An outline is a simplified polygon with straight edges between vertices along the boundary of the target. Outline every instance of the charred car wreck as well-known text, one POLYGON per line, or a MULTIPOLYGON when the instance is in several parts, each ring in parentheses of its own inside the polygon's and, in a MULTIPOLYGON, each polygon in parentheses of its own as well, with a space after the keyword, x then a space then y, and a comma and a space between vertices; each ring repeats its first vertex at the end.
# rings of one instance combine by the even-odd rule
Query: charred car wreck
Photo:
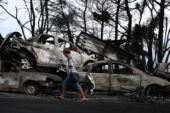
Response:
MULTIPOLYGON (((1 80, 0 78, 1 83, 0 88, 1 86, 1 90, 12 91, 14 90, 19 91, 24 91, 28 94, 33 95, 37 94, 39 88, 43 90, 52 88, 56 90, 61 88, 61 84, 64 78, 64 73, 56 71, 60 60, 62 59, 66 62, 66 58, 63 54, 63 49, 66 48, 70 48, 71 52, 72 57, 73 56, 75 63, 77 69, 95 61, 94 59, 90 57, 84 52, 73 44, 68 41, 56 37, 51 35, 39 35, 28 40, 26 40, 22 39, 21 34, 18 32, 14 32, 9 34, 3 39, 2 37, 2 41, 0 45, 1 59, 4 60, 0 66, 2 68, 1 71, 1 80), (19 81, 16 81, 12 79, 17 77, 19 81), (9 62, 11 63, 4 63, 4 61, 9 62), (10 72, 13 68, 15 71, 10 72), (6 78, 9 80, 4 80, 4 78, 6 78), (14 88, 16 82, 17 86, 15 87, 14 88), (11 76, 7 76, 9 73, 11 76), (11 65, 6 65, 9 64, 11 65), (29 80, 24 80, 27 79, 29 80), (13 83, 12 85, 10 84, 13 83), (50 86, 48 85, 51 84, 50 86)), ((88 91, 89 89, 90 84, 87 79, 86 72, 82 72, 79 76, 79 80, 81 85, 82 85, 83 90, 84 90, 88 91)), ((68 89, 73 89, 71 84, 68 89)))
POLYGON ((93 77, 92 84, 93 84, 91 88, 93 88, 95 92, 96 91, 106 91, 115 92, 131 93, 135 92, 147 96, 164 96, 168 94, 167 89, 170 85, 170 82, 162 78, 149 75, 142 71, 136 68, 124 63, 116 61, 99 61, 90 64, 82 69, 87 72, 89 73, 85 75, 90 75, 92 79, 93 77))
POLYGON ((89 54, 97 54, 95 55, 106 57, 113 60, 120 61, 126 61, 134 58, 134 55, 132 53, 128 52, 127 51, 123 49, 118 46, 119 45, 123 43, 121 42, 120 41, 118 45, 118 40, 115 45, 115 42, 110 42, 110 40, 102 40, 97 37, 96 37, 93 35, 88 34, 84 32, 81 32, 78 36, 77 38, 76 45, 84 51, 85 51, 89 54))
POLYGON ((153 76, 155 76, 159 77, 163 79, 165 79, 169 81, 170 81, 170 63, 159 63, 157 68, 155 72, 152 73, 153 76))
POLYGON ((63 39, 61 39, 51 35, 39 35, 28 40, 23 40, 20 33, 16 32, 14 32, 9 34, 8 34, 4 40, 2 42, 0 46, 1 58, 1 59, 5 60, 9 60, 16 63, 22 69, 32 69, 30 68, 38 69, 41 71, 40 69, 44 69, 42 70, 47 72, 54 73, 55 73, 57 65, 61 59, 65 61, 66 61, 66 57, 63 54, 63 48, 70 48, 71 50, 71 54, 73 57, 75 62, 76 68, 79 68, 86 65, 91 62, 94 62, 95 60, 89 56, 84 52, 80 49, 70 42, 63 39))
MULTIPOLYGON (((39 88, 43 89, 43 90, 51 88, 61 88, 61 84, 64 78, 64 73, 60 71, 56 72, 59 62, 62 58, 66 63, 66 58, 63 54, 63 48, 70 48, 72 56, 75 62, 75 66, 78 70, 79 81, 84 91, 107 91, 114 92, 112 91, 125 92, 136 92, 144 94, 147 96, 159 96, 168 93, 164 90, 170 86, 169 78, 165 79, 159 76, 153 76, 149 75, 134 67, 128 65, 124 63, 120 62, 120 60, 128 60, 126 59, 135 57, 130 53, 129 53, 113 44, 103 41, 92 36, 82 32, 77 38, 76 46, 70 42, 52 35, 39 35, 34 37, 27 40, 22 39, 21 34, 17 32, 14 32, 7 35, 4 39, 2 37, 0 40, 0 56, 2 60, 9 60, 5 61, 7 65, 2 61, 0 67, 0 90, 17 90, 24 91, 28 94, 34 95, 37 94, 39 88), (94 54, 94 53, 108 58, 113 60, 105 61, 101 61, 95 62, 96 60, 90 57, 88 54, 94 54), (25 71, 29 70, 29 72, 25 71)), ((164 70, 170 70, 165 68, 164 70)), ((70 90, 72 87, 70 84, 70 90)), ((161 75, 157 73, 156 75, 161 75)))
POLYGON ((26 72, 21 70, 18 66, 13 63, 9 61, 1 61, 0 70, 0 90, 3 91, 19 91, 24 92, 29 95, 35 95, 39 93, 39 91, 43 91, 47 92, 48 90, 48 93, 50 88, 52 92, 53 89, 60 88, 61 86, 62 78, 61 78, 58 76, 51 74, 47 73, 33 72, 26 72))

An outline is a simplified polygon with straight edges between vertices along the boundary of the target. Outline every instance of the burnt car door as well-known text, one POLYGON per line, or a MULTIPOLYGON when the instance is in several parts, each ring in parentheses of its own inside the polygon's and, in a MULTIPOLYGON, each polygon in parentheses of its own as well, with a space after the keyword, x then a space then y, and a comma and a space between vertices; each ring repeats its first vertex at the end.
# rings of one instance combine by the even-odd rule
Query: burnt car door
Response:
POLYGON ((134 74, 134 73, 133 69, 126 65, 117 63, 113 63, 112 66, 112 86, 113 90, 124 92, 130 92, 136 90, 140 85, 140 77, 142 77, 138 74, 134 74))
POLYGON ((92 69, 91 72, 92 75, 95 83, 95 90, 104 91, 110 91, 110 79, 109 68, 109 64, 107 63, 102 63, 100 64, 94 64, 92 69))
POLYGON ((0 89, 4 89, 5 90, 13 88, 19 88, 20 84, 20 72, 18 68, 13 64, 9 62, 2 62, 0 76, 0 89))

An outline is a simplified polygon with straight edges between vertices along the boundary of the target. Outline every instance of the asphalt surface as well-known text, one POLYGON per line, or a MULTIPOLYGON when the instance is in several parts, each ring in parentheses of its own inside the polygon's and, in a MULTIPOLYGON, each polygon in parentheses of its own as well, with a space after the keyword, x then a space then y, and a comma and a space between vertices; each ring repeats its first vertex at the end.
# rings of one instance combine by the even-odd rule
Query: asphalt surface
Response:
POLYGON ((0 113, 169 113, 170 101, 166 100, 152 101, 147 101, 145 100, 141 101, 137 101, 130 98, 119 96, 104 94, 86 95, 88 96, 88 100, 84 102, 77 102, 76 98, 77 99, 79 98, 78 94, 67 94, 65 100, 59 100, 54 96, 46 95, 32 96, 28 96, 23 94, 11 93, 5 93, 0 92, 0 113))

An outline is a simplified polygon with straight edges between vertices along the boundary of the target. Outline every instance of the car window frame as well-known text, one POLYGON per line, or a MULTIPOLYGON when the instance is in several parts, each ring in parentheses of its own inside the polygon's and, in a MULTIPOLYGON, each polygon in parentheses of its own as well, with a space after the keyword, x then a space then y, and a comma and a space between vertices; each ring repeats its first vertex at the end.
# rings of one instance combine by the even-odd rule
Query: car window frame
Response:
POLYGON ((124 75, 128 75, 126 76, 131 75, 135 75, 134 71, 131 67, 127 65, 122 63, 112 62, 111 65, 111 73, 113 74, 117 74, 121 75, 119 74, 124 75), (119 72, 119 65, 122 65, 126 67, 131 70, 131 74, 129 74, 119 73, 121 72, 117 73, 113 73, 113 64, 117 64, 118 66, 118 70, 119 72))
MULTIPOLYGON (((170 74, 170 72, 166 72, 166 71, 169 65, 169 68, 170 66, 170 64, 167 64, 166 69, 165 67, 164 73, 169 74, 170 74)), ((170 71, 170 67, 169 69, 170 71)))
POLYGON ((93 64, 90 70, 91 73, 100 73, 98 72, 93 72, 93 69, 98 65, 103 65, 106 64, 104 65, 108 64, 108 72, 106 73, 110 74, 111 73, 110 70, 110 63, 108 62, 105 62, 101 63, 93 64))
MULTIPOLYGON (((58 42, 57 47, 60 48, 59 45, 59 40, 62 40, 64 43, 64 40, 67 44, 68 43, 76 49, 76 50, 71 49, 69 50, 81 53, 82 52, 79 48, 69 41, 66 40, 61 38, 58 38, 57 44, 58 42)), ((69 46, 68 48, 70 48, 69 46)), ((63 49, 62 47, 61 49, 63 49)))
MULTIPOLYGON (((51 35, 47 35, 47 36, 42 35, 38 38, 37 43, 47 46, 52 47, 56 47, 56 44, 55 37, 51 35), (44 39, 47 40, 49 38, 53 38, 54 43, 52 44, 51 42, 51 45, 46 45, 45 43, 41 43, 40 39, 42 38, 46 38, 44 39)), ((48 41, 44 41, 46 42, 48 41)))

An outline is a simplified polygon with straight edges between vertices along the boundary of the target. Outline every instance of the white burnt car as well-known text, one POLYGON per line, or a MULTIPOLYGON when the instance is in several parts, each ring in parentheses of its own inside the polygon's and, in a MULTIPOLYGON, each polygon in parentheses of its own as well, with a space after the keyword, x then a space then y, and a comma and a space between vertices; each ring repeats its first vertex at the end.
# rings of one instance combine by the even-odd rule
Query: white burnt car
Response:
POLYGON ((17 32, 13 32, 13 33, 8 34, 1 44, 0 45, 1 58, 4 60, 9 60, 21 65, 21 68, 24 69, 28 69, 32 67, 45 67, 44 69, 49 68, 47 69, 54 68, 55 71, 56 69, 56 67, 60 60, 62 59, 66 62, 66 58, 63 53, 63 49, 66 48, 70 48, 72 57, 73 57, 76 68, 79 68, 86 65, 91 62, 94 62, 95 60, 89 56, 88 55, 73 44, 70 42, 60 38, 55 37, 57 36, 47 35, 39 35, 30 39, 26 40, 24 40, 21 38, 21 34, 17 32))
MULTIPOLYGON (((127 65, 127 64, 116 61, 97 61, 99 62, 92 63, 82 69, 81 71, 88 71, 88 75, 87 73, 85 74, 89 76, 92 78, 91 83, 93 85, 91 85, 95 92, 96 91, 108 91, 112 92, 116 91, 121 92, 136 92, 144 94, 147 96, 160 96, 165 94, 167 90, 165 89, 168 88, 170 86, 170 82, 162 78, 149 75, 142 71, 134 67, 127 65)), ((80 72, 79 73, 81 76, 86 73, 80 72)))

